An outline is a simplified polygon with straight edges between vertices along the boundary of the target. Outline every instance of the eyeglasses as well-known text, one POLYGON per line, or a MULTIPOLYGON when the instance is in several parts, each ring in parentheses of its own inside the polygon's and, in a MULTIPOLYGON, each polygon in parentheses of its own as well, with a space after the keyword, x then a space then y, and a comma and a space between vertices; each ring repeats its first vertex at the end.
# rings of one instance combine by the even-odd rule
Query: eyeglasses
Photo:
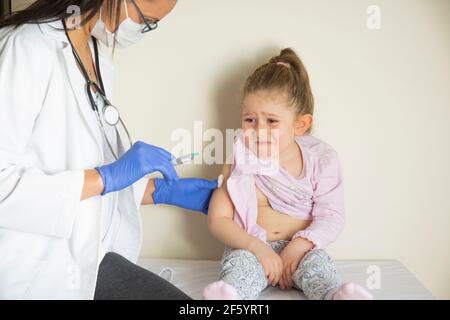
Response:
POLYGON ((150 19, 144 16, 144 15, 134 0, 131 0, 131 1, 135 7, 137 12, 140 17, 144 22, 145 26, 141 31, 141 33, 146 33, 156 29, 158 26, 159 20, 157 19, 150 19))

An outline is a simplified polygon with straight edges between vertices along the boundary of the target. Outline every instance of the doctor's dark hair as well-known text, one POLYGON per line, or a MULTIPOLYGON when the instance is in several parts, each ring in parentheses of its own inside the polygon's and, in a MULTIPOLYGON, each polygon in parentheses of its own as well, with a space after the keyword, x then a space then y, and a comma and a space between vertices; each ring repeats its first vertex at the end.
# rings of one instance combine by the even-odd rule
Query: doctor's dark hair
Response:
MULTIPOLYGON (((102 0, 37 0, 27 7, 25 9, 13 12, 0 17, 0 28, 11 26, 17 27, 24 24, 31 23, 35 23, 50 22, 65 19, 71 17, 74 13, 72 9, 78 6, 82 19, 80 22, 81 26, 87 23, 100 9, 104 1, 102 0)), ((106 2, 106 9, 109 17, 114 17, 115 25, 115 31, 119 24, 120 11, 123 0, 111 0, 106 2)))
MULTIPOLYGON (((257 68, 254 72, 246 81, 243 92, 244 96, 262 90, 268 90, 287 95, 288 102, 293 108, 296 116, 308 114, 313 115, 314 109, 314 97, 311 88, 308 73, 301 60, 294 50, 290 48, 286 48, 281 51, 279 55, 271 58, 269 62, 257 68)), ((307 132, 310 133, 311 127, 307 132)))

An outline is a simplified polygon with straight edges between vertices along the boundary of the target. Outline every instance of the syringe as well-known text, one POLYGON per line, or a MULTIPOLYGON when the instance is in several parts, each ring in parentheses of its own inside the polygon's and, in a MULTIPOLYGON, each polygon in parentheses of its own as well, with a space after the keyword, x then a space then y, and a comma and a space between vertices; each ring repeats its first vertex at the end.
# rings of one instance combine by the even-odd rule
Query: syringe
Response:
POLYGON ((190 154, 182 156, 181 156, 177 158, 172 160, 172 164, 175 166, 181 165, 182 164, 189 163, 193 161, 194 157, 199 155, 199 152, 195 152, 190 154))
MULTIPOLYGON (((198 156, 200 154, 197 152, 195 152, 190 154, 178 157, 178 158, 172 160, 172 164, 175 166, 182 165, 180 164, 190 163, 192 160, 193 162, 194 157, 198 156)), ((218 177, 217 181, 218 187, 219 188, 222 186, 224 178, 222 174, 218 177)))

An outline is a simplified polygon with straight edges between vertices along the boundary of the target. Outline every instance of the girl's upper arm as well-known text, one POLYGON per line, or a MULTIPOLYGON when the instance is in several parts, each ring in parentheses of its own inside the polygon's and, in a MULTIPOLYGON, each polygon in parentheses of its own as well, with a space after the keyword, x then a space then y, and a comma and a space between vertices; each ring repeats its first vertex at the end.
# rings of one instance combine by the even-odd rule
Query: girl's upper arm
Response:
POLYGON ((231 164, 224 164, 222 172, 223 178, 223 182, 221 187, 216 189, 212 195, 209 207, 208 216, 208 221, 210 222, 218 218, 228 218, 233 219, 234 215, 234 207, 231 199, 227 190, 227 181, 230 175, 231 171, 231 164))

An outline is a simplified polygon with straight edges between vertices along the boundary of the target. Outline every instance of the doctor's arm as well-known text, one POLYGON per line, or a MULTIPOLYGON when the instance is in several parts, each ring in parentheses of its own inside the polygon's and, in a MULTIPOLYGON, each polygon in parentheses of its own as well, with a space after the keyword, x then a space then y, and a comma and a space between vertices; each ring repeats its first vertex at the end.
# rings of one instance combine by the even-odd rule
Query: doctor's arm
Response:
MULTIPOLYGON (((197 178, 189 178, 179 179, 172 162, 174 157, 164 149, 138 141, 122 156, 115 162, 98 167, 93 170, 86 170, 84 173, 84 182, 81 200, 97 195, 121 190, 144 178, 145 175, 155 172, 160 172, 165 178, 147 179, 144 193, 140 200, 140 204, 162 204, 173 205, 192 210, 207 213, 210 198, 213 190, 217 188, 217 180, 209 180, 197 178)), ((139 186, 136 190, 140 190, 139 186)))
MULTIPOLYGON (((115 162, 95 168, 100 177, 100 181, 95 172, 86 171, 85 176, 86 181, 84 185, 82 198, 99 194, 103 195, 107 193, 121 190, 129 186, 142 179, 147 175, 154 172, 160 172, 164 178, 147 179, 145 187, 144 196, 140 195, 140 204, 162 204, 178 206, 187 209, 207 213, 209 202, 212 192, 217 186, 217 180, 209 180, 197 178, 189 178, 179 179, 172 162, 174 156, 164 149, 138 141, 122 156, 115 162)), ((138 186, 136 194, 142 189, 138 186)))
POLYGON ((143 195, 141 203, 141 205, 149 205, 154 204, 153 195, 153 194, 155 190, 155 184, 154 179, 149 179, 147 185, 146 183, 146 188, 143 195))
POLYGON ((84 180, 83 189, 81 195, 80 200, 84 200, 92 197, 100 195, 103 192, 104 188, 103 182, 100 175, 98 171, 94 169, 84 170, 84 180))
POLYGON ((54 65, 58 60, 55 53, 39 41, 35 41, 27 35, 18 34, 4 41, 0 50, 0 228, 55 237, 69 238, 71 234, 79 204, 84 181, 84 170, 79 169, 56 172, 51 172, 36 165, 37 156, 27 148, 36 122, 46 99, 47 89, 51 82, 54 65))

